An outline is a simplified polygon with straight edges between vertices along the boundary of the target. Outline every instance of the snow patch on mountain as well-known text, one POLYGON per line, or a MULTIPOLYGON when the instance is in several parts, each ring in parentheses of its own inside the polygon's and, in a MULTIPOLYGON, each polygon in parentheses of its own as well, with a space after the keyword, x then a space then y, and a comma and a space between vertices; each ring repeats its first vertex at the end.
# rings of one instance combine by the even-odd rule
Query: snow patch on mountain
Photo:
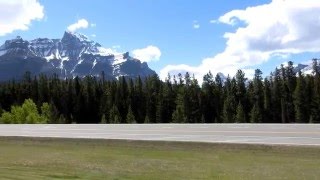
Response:
POLYGON ((114 56, 114 60, 112 64, 115 65, 121 64, 122 63, 126 61, 126 59, 125 59, 123 54, 119 54, 114 56))
POLYGON ((7 51, 5 50, 0 50, 0 56, 1 56, 7 53, 7 51))

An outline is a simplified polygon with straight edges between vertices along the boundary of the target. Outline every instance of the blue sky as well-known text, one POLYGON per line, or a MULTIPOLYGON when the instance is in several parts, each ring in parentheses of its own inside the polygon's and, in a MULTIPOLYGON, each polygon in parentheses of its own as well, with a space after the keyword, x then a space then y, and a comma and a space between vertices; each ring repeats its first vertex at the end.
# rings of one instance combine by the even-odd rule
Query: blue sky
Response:
MULTIPOLYGON (((21 7, 25 9, 20 15, 16 12, 9 12, 9 15, 19 17, 23 15, 25 17, 30 16, 29 21, 20 22, 28 28, 23 28, 7 26, 8 31, 0 33, 0 43, 19 35, 28 40, 40 37, 61 38, 67 27, 83 19, 88 22, 88 27, 76 29, 77 32, 85 34, 91 39, 98 42, 107 48, 117 47, 113 51, 122 52, 135 52, 136 49, 140 49, 142 53, 152 53, 143 48, 152 46, 158 49, 161 53, 146 59, 150 67, 158 72, 162 77, 168 73, 175 73, 179 71, 189 71, 200 77, 210 69, 214 74, 221 70, 224 74, 231 74, 238 68, 244 69, 248 76, 252 76, 253 69, 260 68, 266 75, 281 63, 290 59, 297 63, 319 56, 320 49, 305 46, 309 28, 319 27, 320 22, 310 22, 306 20, 298 20, 289 18, 308 13, 320 19, 320 14, 313 8, 319 8, 317 1, 310 0, 309 5, 300 8, 302 0, 243 0, 239 1, 231 0, 205 0, 197 1, 175 0, 72 0, 63 1, 41 0, 11 0, 15 3, 28 2, 13 7, 21 7), (42 7, 42 11, 37 15, 30 15, 29 10, 35 7, 27 7, 31 4, 37 4, 42 7), (297 28, 300 24, 306 26, 305 29, 297 28), (225 33, 232 33, 234 36, 226 37, 225 33), (242 11, 237 13, 237 9, 242 11), (279 37, 281 41, 276 41, 279 37), (244 29, 242 33, 240 28, 244 29)), ((8 2, 0 0, 0 9, 8 6, 8 2)), ((315 45, 320 42, 316 37, 310 45, 315 45)), ((0 11, 0 20, 7 16, 0 11)))

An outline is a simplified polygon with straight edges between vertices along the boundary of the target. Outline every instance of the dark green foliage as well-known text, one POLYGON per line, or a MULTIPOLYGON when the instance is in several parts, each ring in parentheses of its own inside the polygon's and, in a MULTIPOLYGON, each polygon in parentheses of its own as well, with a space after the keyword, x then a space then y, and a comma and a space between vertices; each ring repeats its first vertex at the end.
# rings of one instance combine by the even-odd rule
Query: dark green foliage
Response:
POLYGON ((172 119, 174 123, 186 123, 187 121, 185 106, 185 98, 186 100, 185 89, 182 87, 180 87, 180 88, 177 95, 176 102, 176 106, 175 110, 172 115, 172 119))
POLYGON ((313 62, 313 81, 312 96, 311 103, 310 122, 315 123, 320 123, 320 74, 319 70, 318 63, 317 59, 314 59, 313 62))
POLYGON ((103 114, 101 120, 101 124, 106 124, 107 122, 107 120, 105 114, 103 114))
POLYGON ((239 101, 238 107, 237 105, 236 118, 236 122, 239 123, 244 123, 246 122, 246 118, 244 110, 242 105, 239 101))
POLYGON ((111 109, 110 108, 109 117, 109 122, 111 123, 118 124, 122 122, 120 113, 116 105, 113 105, 111 109))
POLYGON ((320 77, 318 61, 314 59, 313 71, 312 75, 295 74, 292 62, 288 62, 288 66, 277 69, 268 77, 263 80, 261 71, 257 68, 253 80, 247 80, 243 71, 239 69, 234 78, 229 76, 225 80, 218 74, 214 77, 211 71, 203 77, 203 82, 201 88, 194 76, 187 73, 171 77, 169 74, 164 82, 156 75, 143 79, 139 77, 132 79, 120 76, 118 80, 108 81, 102 78, 90 77, 67 79, 63 80, 54 75, 50 77, 43 75, 35 77, 27 72, 21 81, 10 81, 0 83, 0 112, 2 123, 125 123, 245 123, 249 122, 258 123, 297 123, 320 122, 320 77), (23 108, 29 109, 31 113, 26 115, 21 112, 23 108), (26 119, 20 119, 23 115, 26 119))
POLYGON ((304 123, 308 122, 309 119, 307 109, 308 111, 308 103, 306 100, 306 96, 308 95, 306 92, 306 85, 304 77, 300 71, 299 73, 299 77, 298 79, 296 88, 294 92, 294 98, 295 114, 296 122, 300 123, 304 123))
POLYGON ((224 101, 222 114, 222 118, 224 123, 234 123, 235 121, 237 104, 236 101, 236 80, 234 79, 230 80, 230 77, 228 77, 225 83, 224 90, 225 92, 224 101))
POLYGON ((253 123, 261 123, 263 119, 262 109, 260 108, 258 103, 255 103, 250 113, 250 122, 253 123))
POLYGON ((223 122, 226 123, 234 123, 235 121, 236 109, 234 108, 235 106, 235 101, 233 97, 227 97, 225 100, 223 108, 223 122))
POLYGON ((217 116, 217 112, 215 110, 219 105, 217 99, 218 101, 218 96, 215 96, 215 94, 214 87, 215 87, 213 75, 210 72, 204 76, 203 80, 201 97, 201 101, 202 117, 202 121, 208 123, 214 123, 217 116))
POLYGON ((132 110, 131 106, 129 106, 128 112, 126 118, 126 123, 136 123, 135 117, 132 110))

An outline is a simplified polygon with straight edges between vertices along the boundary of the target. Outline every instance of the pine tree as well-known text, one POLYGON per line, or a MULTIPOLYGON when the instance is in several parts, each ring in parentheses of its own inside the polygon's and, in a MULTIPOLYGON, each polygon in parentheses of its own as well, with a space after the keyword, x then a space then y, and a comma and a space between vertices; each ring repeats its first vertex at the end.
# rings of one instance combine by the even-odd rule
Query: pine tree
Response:
POLYGON ((287 119, 287 112, 286 103, 284 98, 281 98, 281 122, 283 123, 287 123, 288 122, 287 119))
POLYGON ((263 116, 261 108, 260 108, 258 103, 255 103, 250 113, 250 122, 253 123, 261 123, 263 119, 263 116))
POLYGON ((140 76, 136 79, 134 90, 135 89, 134 99, 135 105, 132 107, 134 112, 137 123, 144 123, 146 114, 146 95, 143 90, 143 84, 141 79, 140 76))
POLYGON ((165 110, 164 104, 163 89, 163 84, 160 84, 160 89, 157 97, 156 112, 156 123, 162 123, 164 122, 165 110))
POLYGON ((271 75, 272 79, 271 84, 272 82, 271 91, 271 102, 272 106, 270 112, 272 112, 272 122, 275 123, 281 123, 282 121, 282 100, 282 88, 281 75, 280 70, 276 68, 274 74, 271 75))
POLYGON ((109 119, 110 123, 117 124, 121 123, 122 122, 121 119, 120 113, 116 105, 115 106, 114 104, 110 110, 109 115, 109 119))
POLYGON ((256 123, 262 123, 264 115, 263 114, 263 103, 264 105, 263 98, 263 94, 264 94, 263 90, 262 77, 262 73, 260 69, 256 69, 255 72, 253 82, 253 106, 250 113, 251 119, 250 117, 251 122, 256 123), (258 119, 253 119, 256 118, 258 119))
POLYGON ((101 124, 107 124, 108 123, 106 118, 105 114, 103 114, 101 120, 101 124))
POLYGON ((146 114, 148 117, 150 121, 150 123, 156 123, 156 119, 157 99, 159 93, 160 87, 160 81, 158 76, 156 75, 154 75, 152 76, 146 80, 146 114))
POLYGON ((193 76, 191 79, 191 83, 189 89, 189 93, 187 97, 188 100, 186 105, 184 105, 190 108, 188 108, 189 110, 187 111, 190 111, 188 119, 189 121, 189 123, 198 123, 201 121, 201 117, 200 100, 200 94, 201 90, 198 84, 198 83, 197 79, 193 76))
POLYGON ((314 76, 313 81, 313 96, 311 104, 310 122, 311 123, 319 123, 320 121, 320 84, 320 74, 319 70, 318 63, 317 59, 313 59, 313 72, 314 76))
POLYGON ((235 104, 235 101, 233 97, 229 96, 227 96, 224 103, 223 110, 223 122, 226 123, 231 123, 235 122, 236 109, 234 108, 235 104))
POLYGON ((285 70, 286 74, 285 84, 286 92, 286 102, 287 114, 287 118, 289 122, 294 122, 295 120, 295 112, 294 107, 293 96, 296 85, 296 76, 294 72, 293 62, 291 61, 289 61, 287 66, 285 70))
POLYGON ((181 86, 176 99, 176 106, 175 110, 172 115, 172 119, 174 123, 183 123, 187 122, 187 117, 185 115, 185 91, 183 87, 184 86, 181 86))
POLYGON ((218 102, 217 101, 215 96, 214 95, 214 80, 213 76, 210 71, 209 73, 204 76, 203 81, 201 95, 201 103, 202 117, 204 118, 204 122, 211 123, 213 123, 214 122, 217 115, 216 108, 218 102))
POLYGON ((217 74, 215 78, 215 81, 213 89, 213 96, 215 97, 214 102, 215 100, 215 107, 213 111, 215 112, 215 118, 214 122, 217 123, 221 123, 222 121, 222 112, 224 103, 223 96, 223 82, 219 74, 217 74))
POLYGON ((246 121, 246 116, 242 105, 239 101, 236 112, 236 118, 235 122, 240 123, 245 123, 246 121))
POLYGON ((307 103, 305 100, 307 95, 305 91, 306 84, 301 72, 299 72, 299 75, 296 88, 294 94, 294 98, 295 114, 296 122, 300 123, 304 123, 308 122, 307 111, 306 105, 307 103))
POLYGON ((166 80, 163 85, 162 91, 160 96, 161 101, 160 99, 157 105, 162 107, 159 107, 157 113, 160 114, 162 110, 162 113, 161 118, 163 123, 167 123, 172 122, 172 117, 173 111, 174 111, 176 106, 175 101, 175 94, 173 90, 173 86, 171 82, 171 78, 169 74, 166 80))
POLYGON ((272 99, 271 90, 271 86, 270 82, 266 77, 264 80, 264 104, 263 106, 264 118, 263 122, 270 123, 274 122, 272 120, 272 102, 271 104, 272 99))
POLYGON ((200 123, 206 123, 204 115, 202 114, 200 123))
POLYGON ((185 119, 184 113, 181 107, 177 106, 176 110, 174 111, 172 115, 172 119, 174 123, 185 123, 186 121, 186 117, 185 119))
POLYGON ((245 74, 242 70, 238 70, 236 74, 236 101, 241 102, 241 104, 245 103, 246 89, 245 85, 246 81, 245 74))
POLYGON ((135 123, 136 123, 135 117, 132 110, 131 106, 129 106, 128 112, 126 118, 126 122, 130 124, 135 123))
MULTIPOLYGON (((120 114, 119 114, 121 118, 118 119, 123 120, 124 120, 125 122, 128 108, 128 96, 129 92, 128 89, 128 85, 125 77, 120 77, 117 86, 116 97, 115 102, 117 106, 118 110, 120 114)), ((123 123, 121 120, 119 123, 123 123)))
POLYGON ((150 120, 147 114, 145 117, 144 124, 149 124, 150 122, 150 120))

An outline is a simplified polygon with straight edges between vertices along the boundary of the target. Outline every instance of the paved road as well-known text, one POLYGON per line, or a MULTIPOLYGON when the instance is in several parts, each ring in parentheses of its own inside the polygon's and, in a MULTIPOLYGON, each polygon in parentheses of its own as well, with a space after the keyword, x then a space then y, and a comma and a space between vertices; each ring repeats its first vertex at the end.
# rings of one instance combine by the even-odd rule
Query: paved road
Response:
POLYGON ((298 145, 305 145, 320 146, 320 124, 157 124, 141 125, 137 124, 133 125, 95 125, 91 124, 87 125, 72 124, 68 125, 0 125, 0 136, 17 136, 40 137, 52 137, 75 138, 111 139, 149 140, 172 141, 214 142, 227 143, 269 144, 298 145))

